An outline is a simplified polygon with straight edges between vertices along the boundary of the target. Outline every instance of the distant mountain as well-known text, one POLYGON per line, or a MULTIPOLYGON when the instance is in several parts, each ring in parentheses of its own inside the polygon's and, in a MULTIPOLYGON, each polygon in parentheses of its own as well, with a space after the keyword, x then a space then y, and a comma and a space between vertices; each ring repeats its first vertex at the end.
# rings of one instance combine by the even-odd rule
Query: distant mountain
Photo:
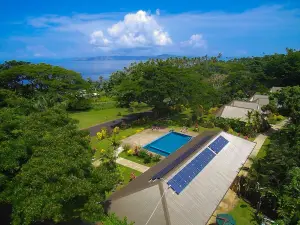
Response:
POLYGON ((151 56, 105 56, 87 57, 82 57, 72 59, 75 61, 96 61, 113 60, 140 60, 157 59, 166 59, 172 57, 176 57, 175 55, 161 54, 163 55, 151 56))

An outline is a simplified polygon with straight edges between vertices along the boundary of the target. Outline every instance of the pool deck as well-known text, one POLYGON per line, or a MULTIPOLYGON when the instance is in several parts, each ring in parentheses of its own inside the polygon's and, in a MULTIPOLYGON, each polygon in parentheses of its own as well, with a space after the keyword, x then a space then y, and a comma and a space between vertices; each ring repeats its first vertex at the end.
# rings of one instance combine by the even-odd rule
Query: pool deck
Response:
MULTIPOLYGON (((122 145, 128 144, 129 145, 133 147, 136 146, 143 146, 153 141, 166 134, 170 132, 170 129, 168 128, 164 129, 161 129, 157 130, 147 129, 141 132, 131 136, 127 138, 122 140, 122 145)), ((188 131, 182 134, 184 134, 189 135, 194 137, 198 135, 198 133, 190 131, 188 131)), ((180 130, 181 129, 175 129, 175 131, 181 133, 180 130)))

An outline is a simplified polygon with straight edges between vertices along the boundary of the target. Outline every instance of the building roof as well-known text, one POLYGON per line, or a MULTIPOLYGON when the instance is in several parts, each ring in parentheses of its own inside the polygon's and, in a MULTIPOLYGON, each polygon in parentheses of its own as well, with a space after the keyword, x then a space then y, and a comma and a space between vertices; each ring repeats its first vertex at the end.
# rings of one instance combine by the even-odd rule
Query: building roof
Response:
POLYGON ((269 103, 269 97, 268 95, 264 95, 256 94, 252 96, 249 100, 249 101, 258 103, 261 106, 268 105, 269 103))
POLYGON ((272 87, 270 90, 271 93, 277 92, 281 90, 282 89, 284 88, 282 87, 272 87))
POLYGON ((216 116, 218 117, 234 119, 239 119, 243 121, 246 121, 247 119, 247 113, 250 111, 254 111, 253 109, 247 108, 238 107, 226 105, 224 105, 216 112, 216 116))
POLYGON ((144 224, 153 225, 194 224, 201 225, 206 223, 230 187, 236 176, 255 146, 255 143, 243 139, 224 132, 218 133, 206 133, 193 138, 190 142, 144 173, 120 190, 111 195, 106 205, 108 212, 114 212, 120 217, 127 216, 129 221, 134 221, 136 225, 144 224), (214 156, 208 164, 201 170, 179 194, 174 193, 174 186, 168 184, 170 180, 177 176, 185 169, 204 151, 213 152, 214 156), (178 158, 182 156, 194 146, 198 148, 194 151, 180 163, 159 179, 151 180, 156 173, 165 168, 178 158), (221 136, 229 141, 221 151, 216 154, 208 146, 221 136))
POLYGON ((256 110, 260 111, 260 105, 258 103, 254 102, 243 101, 237 100, 233 100, 233 101, 228 104, 228 105, 238 107, 250 109, 256 110))

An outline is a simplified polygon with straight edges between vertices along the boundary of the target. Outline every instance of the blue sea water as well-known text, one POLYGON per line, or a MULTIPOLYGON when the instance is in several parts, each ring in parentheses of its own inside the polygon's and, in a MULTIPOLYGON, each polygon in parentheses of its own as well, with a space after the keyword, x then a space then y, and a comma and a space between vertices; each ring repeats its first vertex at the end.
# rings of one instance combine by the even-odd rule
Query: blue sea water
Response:
POLYGON ((42 62, 63 67, 67 69, 73 70, 80 73, 84 78, 88 78, 89 77, 94 80, 97 80, 100 75, 107 79, 110 75, 113 72, 124 69, 124 67, 128 67, 131 63, 138 62, 140 61, 128 60, 113 60, 91 61, 84 61, 62 60, 41 60, 39 61, 31 61, 34 63, 38 63, 42 62))
POLYGON ((190 141, 192 137, 187 135, 175 132, 171 132, 163 136, 144 146, 144 148, 155 153, 159 154, 163 156, 167 156, 172 153, 174 152, 184 145, 190 141))

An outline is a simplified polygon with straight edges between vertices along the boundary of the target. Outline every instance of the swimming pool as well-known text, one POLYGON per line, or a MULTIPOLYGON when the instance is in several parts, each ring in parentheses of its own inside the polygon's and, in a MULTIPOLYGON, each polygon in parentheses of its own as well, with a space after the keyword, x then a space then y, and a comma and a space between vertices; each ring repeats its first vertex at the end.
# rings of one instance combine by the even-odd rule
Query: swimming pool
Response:
POLYGON ((155 153, 163 156, 167 156, 174 152, 184 145, 190 141, 192 137, 187 135, 175 132, 170 132, 165 135, 144 146, 144 148, 155 153))

